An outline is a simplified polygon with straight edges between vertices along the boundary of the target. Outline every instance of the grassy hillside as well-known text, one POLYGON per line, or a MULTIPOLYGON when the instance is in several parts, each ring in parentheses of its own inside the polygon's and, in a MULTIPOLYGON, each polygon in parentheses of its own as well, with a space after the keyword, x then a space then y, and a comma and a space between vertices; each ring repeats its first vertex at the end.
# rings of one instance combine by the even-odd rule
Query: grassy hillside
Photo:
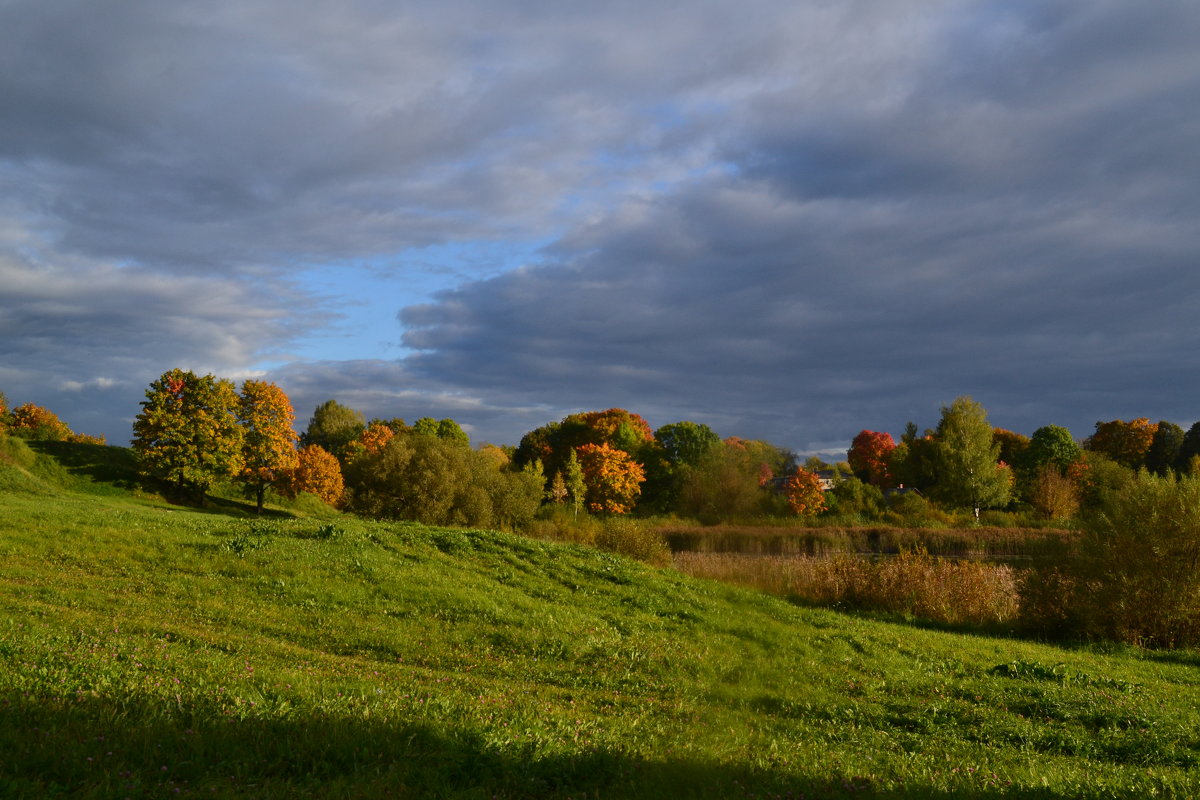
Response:
POLYGON ((105 448, 0 459, 0 797, 109 797, 938 797, 1004 795, 1048 798, 1200 795, 1200 659, 1193 654, 1061 649, 1011 640, 955 635, 797 607, 764 595, 691 579, 594 551, 494 533, 299 517, 258 521, 173 507, 122 487, 122 451, 105 448))

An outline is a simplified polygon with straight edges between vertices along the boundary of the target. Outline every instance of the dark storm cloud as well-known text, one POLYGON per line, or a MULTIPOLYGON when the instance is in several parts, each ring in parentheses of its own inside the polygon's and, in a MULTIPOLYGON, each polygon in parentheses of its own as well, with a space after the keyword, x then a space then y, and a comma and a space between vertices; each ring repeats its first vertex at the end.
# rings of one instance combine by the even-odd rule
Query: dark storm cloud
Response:
POLYGON ((564 405, 628 403, 663 422, 689 416, 708 421, 720 410, 735 434, 772 436, 800 448, 851 438, 861 426, 899 431, 906 418, 933 425, 939 405, 968 392, 989 406, 995 422, 1028 432, 1044 423, 1066 424, 1083 437, 1096 419, 1150 414, 1189 423, 1200 415, 1199 382, 1185 369, 1200 340, 1193 314, 1199 299, 1196 169, 1199 151, 1200 61, 1193 46, 1197 14, 1181 6, 1135 13, 1119 7, 976 6, 970 24, 951 24, 902 92, 831 100, 820 115, 803 112, 811 92, 803 85, 755 99, 725 153, 734 174, 693 182, 654 202, 627 208, 548 254, 542 266, 449 291, 436 304, 405 310, 409 345, 424 352, 409 363, 420 374, 499 391, 527 386, 527 397, 557 397, 564 405))

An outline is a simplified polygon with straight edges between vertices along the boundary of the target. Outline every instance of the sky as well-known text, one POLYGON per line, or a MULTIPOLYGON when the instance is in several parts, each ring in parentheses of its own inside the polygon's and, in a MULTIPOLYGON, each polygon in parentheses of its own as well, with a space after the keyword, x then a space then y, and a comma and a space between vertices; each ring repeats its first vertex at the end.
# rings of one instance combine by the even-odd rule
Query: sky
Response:
POLYGON ((860 431, 936 426, 941 407, 966 394, 984 405, 993 424, 1026 434, 1052 423, 1085 438, 1099 420, 1147 416, 1188 426, 1200 417, 1200 5, 1191 2, 910 0, 566 3, 546 0, 343 1, 215 0, 201 4, 92 0, 0 0, 0 387, 11 403, 48 406, 74 429, 125 445, 149 383, 170 368, 274 381, 290 395, 302 430, 316 405, 331 398, 373 417, 454 417, 476 442, 515 444, 525 432, 578 411, 623 406, 657 426, 692 419, 728 436, 765 439, 801 453, 837 454, 860 431))

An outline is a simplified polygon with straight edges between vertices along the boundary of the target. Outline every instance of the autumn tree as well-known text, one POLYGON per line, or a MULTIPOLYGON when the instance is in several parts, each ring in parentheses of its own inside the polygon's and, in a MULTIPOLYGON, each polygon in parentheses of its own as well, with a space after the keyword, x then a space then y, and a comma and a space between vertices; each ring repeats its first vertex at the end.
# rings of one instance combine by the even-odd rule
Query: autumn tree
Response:
POLYGON ((644 464, 644 448, 653 441, 653 432, 646 420, 639 415, 620 408, 585 412, 569 415, 559 422, 548 424, 525 434, 514 455, 514 462, 520 466, 539 459, 549 475, 563 468, 569 453, 586 444, 603 445, 625 452, 640 464, 644 464))
POLYGON ((565 480, 561 471, 555 473, 549 488, 546 492, 546 498, 552 502, 560 505, 564 503, 570 494, 565 480))
POLYGON ((783 482, 783 492, 789 506, 793 512, 800 516, 814 516, 827 509, 827 502, 820 480, 816 474, 803 468, 798 468, 783 482))
POLYGON ((484 443, 478 447, 478 452, 490 461, 497 470, 502 470, 508 467, 511 463, 511 455, 503 447, 488 443, 484 443))
POLYGON ((999 464, 999 444, 995 442, 992 429, 982 406, 968 396, 958 397, 950 406, 943 406, 941 419, 936 430, 933 452, 937 475, 936 496, 948 503, 972 508, 977 520, 981 508, 1000 506, 1008 502, 1011 490, 1011 472, 999 464))
POLYGON ((896 444, 890 433, 862 430, 853 440, 847 454, 847 460, 856 477, 865 482, 885 488, 892 485, 889 458, 896 444))
POLYGON ((197 376, 190 371, 172 369, 150 385, 134 423, 133 447, 143 474, 170 484, 181 494, 190 491, 202 505, 209 488, 220 478, 237 475, 243 466, 242 442, 243 434, 237 418, 239 403, 236 390, 231 382, 210 375, 197 376))
POLYGON ((1013 465, 1021 463, 1030 444, 1030 438, 1018 433, 1002 428, 993 428, 993 441, 999 445, 998 460, 1013 465))
POLYGON ((342 462, 349 462, 365 454, 373 454, 382 450, 396 435, 410 432, 402 419, 397 418, 392 420, 373 419, 359 435, 344 448, 342 462))
POLYGON ((345 491, 344 480, 340 464, 336 457, 318 445, 305 445, 297 451, 296 465, 287 475, 282 488, 289 497, 293 497, 302 492, 313 494, 329 505, 337 507, 341 504, 345 491))
POLYGON ((1055 462, 1049 461, 1039 466, 1031 481, 1029 491, 1029 501, 1038 512, 1047 519, 1059 519, 1073 517, 1079 510, 1081 502, 1081 490, 1077 481, 1069 474, 1060 469, 1055 462))
POLYGON ((627 513, 632 510, 640 494, 641 484, 645 479, 642 467, 626 452, 605 444, 585 444, 577 449, 586 487, 586 498, 589 509, 596 512, 619 514, 627 513))
POLYGON ((31 403, 26 403, 13 409, 8 418, 10 433, 16 436, 31 440, 52 441, 66 441, 73 435, 70 429, 53 411, 31 403))
POLYGON ((1086 449, 1103 454, 1112 460, 1129 468, 1136 469, 1143 465, 1158 426, 1143 417, 1126 422, 1119 419, 1096 423, 1094 433, 1083 443, 1086 449))
POLYGON ((305 431, 300 438, 300 445, 317 445, 342 460, 346 457, 349 445, 357 439, 366 428, 366 418, 359 412, 330 399, 316 407, 305 431))
POLYGON ((243 384, 238 406, 237 418, 243 432, 242 455, 243 466, 239 478, 254 494, 256 501, 256 513, 261 515, 266 487, 279 483, 298 463, 296 449, 297 436, 293 427, 295 413, 287 396, 276 384, 255 380, 246 380, 243 384))

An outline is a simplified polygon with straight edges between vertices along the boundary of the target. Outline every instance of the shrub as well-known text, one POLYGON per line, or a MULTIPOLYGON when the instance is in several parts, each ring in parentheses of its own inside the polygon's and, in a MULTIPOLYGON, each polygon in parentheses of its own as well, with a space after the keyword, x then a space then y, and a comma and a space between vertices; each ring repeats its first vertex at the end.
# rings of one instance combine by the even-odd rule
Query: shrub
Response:
POLYGON ((605 520, 601 529, 596 536, 596 545, 604 550, 633 558, 655 566, 665 566, 671 564, 671 552, 663 536, 639 520, 620 517, 612 517, 605 520))
POLYGON ((596 518, 584 513, 575 516, 570 507, 553 504, 545 506, 538 511, 537 518, 529 522, 523 527, 522 532, 532 538, 565 542, 594 547, 602 525, 596 518))
POLYGON ((1144 471, 1120 489, 1104 496, 1097 510, 1085 517, 1077 556, 1069 561, 1077 588, 1067 600, 1078 614, 1083 633, 1155 647, 1177 647, 1200 643, 1200 476, 1162 477, 1144 471))

